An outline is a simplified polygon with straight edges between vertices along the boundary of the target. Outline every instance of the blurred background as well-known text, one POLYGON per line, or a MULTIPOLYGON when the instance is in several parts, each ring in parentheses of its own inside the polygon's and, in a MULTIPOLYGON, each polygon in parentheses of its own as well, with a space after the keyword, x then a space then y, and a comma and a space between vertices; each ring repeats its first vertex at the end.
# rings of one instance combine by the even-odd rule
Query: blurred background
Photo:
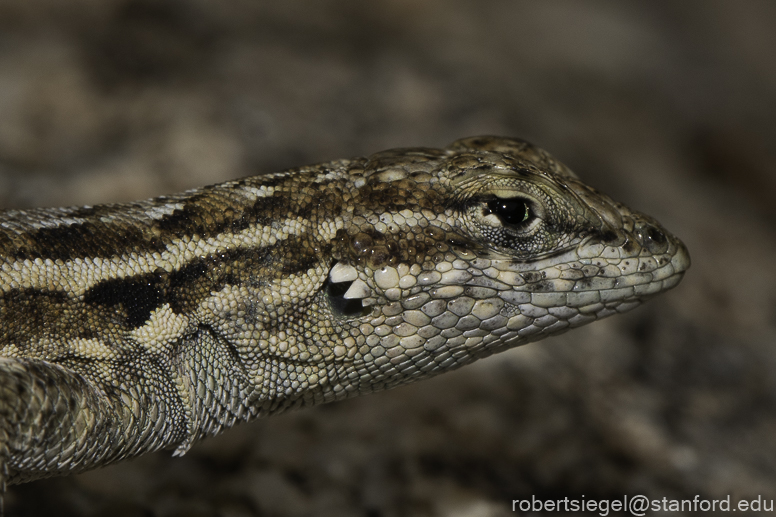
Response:
POLYGON ((283 1, 229 0, 3 0, 0 4, 0 207, 54 206, 135 200, 248 175, 405 146, 442 146, 459 137, 481 134, 519 135, 549 150, 595 187, 656 218, 688 244, 694 263, 680 287, 632 312, 496 356, 450 374, 388 392, 254 422, 203 443, 178 460, 165 451, 89 473, 11 487, 5 503, 9 516, 507 516, 517 498, 618 498, 640 494, 656 498, 776 499, 776 3, 769 1, 463 0, 283 1))

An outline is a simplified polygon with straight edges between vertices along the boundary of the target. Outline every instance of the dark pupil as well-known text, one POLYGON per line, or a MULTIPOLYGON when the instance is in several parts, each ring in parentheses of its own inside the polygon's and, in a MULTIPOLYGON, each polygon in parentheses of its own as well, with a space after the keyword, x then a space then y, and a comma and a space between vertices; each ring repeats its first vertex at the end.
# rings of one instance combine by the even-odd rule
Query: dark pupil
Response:
POLYGON ((495 199, 488 202, 487 206, 490 212, 495 214, 500 218, 503 223, 515 225, 523 223, 529 219, 529 206, 524 200, 516 199, 495 199))

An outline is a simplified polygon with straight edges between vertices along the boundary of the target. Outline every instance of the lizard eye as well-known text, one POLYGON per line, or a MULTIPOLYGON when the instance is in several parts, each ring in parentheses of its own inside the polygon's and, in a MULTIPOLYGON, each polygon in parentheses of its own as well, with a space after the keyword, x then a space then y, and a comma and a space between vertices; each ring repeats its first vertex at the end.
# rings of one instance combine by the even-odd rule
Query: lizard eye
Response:
POLYGON ((536 209, 537 203, 526 197, 511 197, 507 198, 495 197, 485 201, 482 205, 482 217, 485 222, 495 227, 503 227, 509 231, 523 234, 530 231, 538 221, 540 217, 540 212, 536 209))
POLYGON ((515 226, 525 224, 534 216, 531 211, 531 208, 527 200, 520 198, 513 198, 505 199, 497 198, 487 202, 483 215, 495 214, 500 219, 502 223, 515 226))
POLYGON ((462 219, 463 227, 483 239, 487 246, 500 251, 506 251, 516 258, 536 256, 544 252, 555 243, 554 237, 562 234, 563 229, 557 227, 556 219, 547 207, 548 201, 541 191, 535 189, 537 194, 526 192, 529 188, 517 189, 502 188, 468 199, 462 219))

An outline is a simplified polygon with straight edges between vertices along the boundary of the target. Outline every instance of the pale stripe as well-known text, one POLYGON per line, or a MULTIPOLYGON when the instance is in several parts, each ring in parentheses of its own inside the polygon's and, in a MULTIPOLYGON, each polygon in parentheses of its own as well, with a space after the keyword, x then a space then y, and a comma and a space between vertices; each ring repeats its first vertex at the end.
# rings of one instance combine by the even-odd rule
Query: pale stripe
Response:
MULTIPOLYGON (((168 243, 164 252, 134 253, 106 258, 77 258, 66 261, 39 258, 5 262, 0 268, 0 283, 4 293, 14 289, 25 289, 64 290, 72 296, 81 296, 90 288, 105 280, 126 278, 151 273, 160 268, 167 272, 177 271, 193 260, 210 255, 242 249, 265 248, 286 240, 292 236, 301 235, 306 226, 310 226, 310 221, 297 217, 285 219, 279 226, 251 226, 236 234, 222 234, 203 240, 198 235, 186 236, 168 243)), ((343 228, 343 221, 339 218, 331 224, 316 225, 316 238, 332 240, 337 230, 343 228)))

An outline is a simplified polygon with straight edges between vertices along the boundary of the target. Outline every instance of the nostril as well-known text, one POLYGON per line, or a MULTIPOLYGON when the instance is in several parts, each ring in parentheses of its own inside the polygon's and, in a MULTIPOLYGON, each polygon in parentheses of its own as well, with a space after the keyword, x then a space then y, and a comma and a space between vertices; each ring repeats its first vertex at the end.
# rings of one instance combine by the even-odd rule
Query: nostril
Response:
POLYGON ((654 226, 649 226, 646 232, 646 236, 654 242, 658 244, 664 244, 668 241, 664 233, 654 226))
POLYGON ((664 232, 658 227, 654 225, 646 223, 640 223, 635 227, 636 236, 643 246, 649 251, 654 254, 663 253, 667 251, 668 245, 668 239, 664 232))

